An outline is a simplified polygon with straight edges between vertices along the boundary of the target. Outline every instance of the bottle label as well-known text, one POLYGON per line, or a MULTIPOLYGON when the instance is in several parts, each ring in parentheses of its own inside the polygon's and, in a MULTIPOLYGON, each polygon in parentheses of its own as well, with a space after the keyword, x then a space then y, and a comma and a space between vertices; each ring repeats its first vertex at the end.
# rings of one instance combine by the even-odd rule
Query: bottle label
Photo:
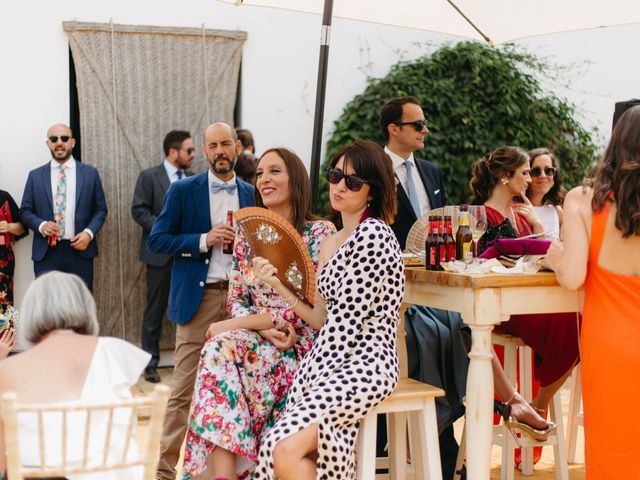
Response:
POLYGON ((463 260, 467 263, 471 263, 473 259, 472 244, 472 242, 464 242, 462 251, 463 255, 463 260))
POLYGON ((429 248, 429 260, 428 264, 431 269, 436 266, 437 247, 433 246, 429 248))

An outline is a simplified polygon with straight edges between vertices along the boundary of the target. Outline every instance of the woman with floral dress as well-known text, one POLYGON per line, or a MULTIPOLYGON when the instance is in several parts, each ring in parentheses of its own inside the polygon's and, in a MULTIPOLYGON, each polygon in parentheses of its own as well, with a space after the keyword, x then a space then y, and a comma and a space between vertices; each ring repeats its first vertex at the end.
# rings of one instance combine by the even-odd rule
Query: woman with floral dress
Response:
MULTIPOLYGON (((284 411, 288 391, 301 360, 310 349, 318 331, 305 323, 280 295, 265 283, 255 279, 251 266, 252 252, 242 233, 238 231, 235 242, 227 305, 232 319, 212 324, 207 333, 208 341, 202 349, 192 402, 193 411, 189 421, 183 473, 183 479, 199 478, 230 479, 249 471, 256 460, 262 438, 284 411)), ((256 173, 256 198, 258 206, 266 207, 288 219, 301 235, 316 266, 321 241, 335 232, 335 227, 329 222, 315 218, 311 213, 310 182, 303 163, 294 153, 282 148, 265 151, 259 162, 256 173)))

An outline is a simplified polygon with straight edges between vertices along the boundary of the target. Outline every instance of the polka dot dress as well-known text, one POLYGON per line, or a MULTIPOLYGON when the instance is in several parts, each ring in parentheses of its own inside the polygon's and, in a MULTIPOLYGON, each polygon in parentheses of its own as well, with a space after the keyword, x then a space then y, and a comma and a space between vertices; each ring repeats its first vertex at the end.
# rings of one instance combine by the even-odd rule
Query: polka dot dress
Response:
POLYGON ((314 423, 318 423, 318 446, 317 479, 356 479, 355 443, 360 420, 379 403, 393 392, 398 380, 399 367, 396 348, 396 328, 399 317, 399 310, 404 292, 404 269, 399 246, 391 228, 380 220, 370 218, 361 223, 323 268, 318 279, 318 290, 327 303, 327 320, 311 350, 302 361, 289 394, 285 413, 263 441, 254 475, 255 479, 274 479, 272 454, 276 443, 314 423))

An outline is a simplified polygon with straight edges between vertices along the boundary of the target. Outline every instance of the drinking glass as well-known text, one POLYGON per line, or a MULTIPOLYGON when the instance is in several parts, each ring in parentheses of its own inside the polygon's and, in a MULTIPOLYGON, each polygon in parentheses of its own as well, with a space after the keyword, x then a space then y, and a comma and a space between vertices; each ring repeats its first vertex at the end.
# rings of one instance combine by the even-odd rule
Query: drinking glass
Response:
POLYGON ((470 227, 475 246, 477 247, 479 240, 486 230, 487 224, 486 210, 484 205, 468 205, 469 219, 470 227))

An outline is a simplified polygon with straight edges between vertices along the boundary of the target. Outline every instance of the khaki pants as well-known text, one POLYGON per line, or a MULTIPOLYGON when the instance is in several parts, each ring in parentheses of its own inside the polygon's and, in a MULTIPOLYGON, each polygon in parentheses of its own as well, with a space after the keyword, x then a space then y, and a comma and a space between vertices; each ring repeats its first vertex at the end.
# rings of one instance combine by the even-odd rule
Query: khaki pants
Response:
POLYGON ((174 353, 174 370, 172 380, 171 396, 168 402, 161 442, 160 456, 157 477, 166 480, 174 480, 176 475, 176 465, 180 456, 180 451, 186 434, 188 417, 201 350, 206 340, 205 335, 208 327, 211 323, 229 318, 226 307, 227 289, 205 289, 203 299, 194 317, 186 324, 177 326, 176 339, 176 345, 174 353))

